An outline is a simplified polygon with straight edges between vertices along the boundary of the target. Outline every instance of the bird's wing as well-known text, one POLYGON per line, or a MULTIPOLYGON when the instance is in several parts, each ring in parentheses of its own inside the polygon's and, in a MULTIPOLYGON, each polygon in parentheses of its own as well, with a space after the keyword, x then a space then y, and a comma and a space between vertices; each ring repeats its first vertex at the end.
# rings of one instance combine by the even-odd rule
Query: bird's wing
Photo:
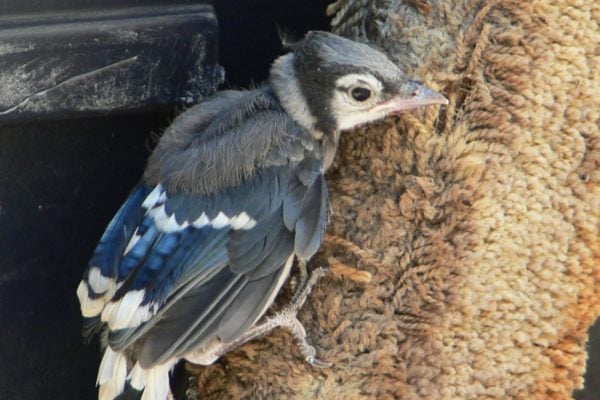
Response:
POLYGON ((135 342, 139 346, 138 361, 144 367, 159 364, 170 358, 179 357, 217 337, 224 342, 233 340, 245 331, 264 313, 287 276, 294 254, 307 259, 316 252, 322 240, 326 221, 327 191, 320 161, 315 158, 308 158, 295 164, 265 167, 241 184, 211 195, 197 195, 169 192, 160 184, 153 187, 140 186, 132 194, 113 219, 100 241, 78 290, 83 314, 90 321, 103 321, 109 328, 108 344, 116 351, 123 350, 135 342))

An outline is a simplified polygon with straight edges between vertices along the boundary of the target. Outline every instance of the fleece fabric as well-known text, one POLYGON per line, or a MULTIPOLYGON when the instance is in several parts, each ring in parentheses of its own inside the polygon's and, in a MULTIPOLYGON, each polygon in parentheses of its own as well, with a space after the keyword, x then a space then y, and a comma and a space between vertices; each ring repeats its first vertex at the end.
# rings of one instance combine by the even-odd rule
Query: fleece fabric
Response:
MULTIPOLYGON (((326 244, 311 266, 330 265, 332 272, 317 285, 299 316, 320 359, 333 363, 333 368, 317 369, 303 362, 290 334, 280 329, 229 354, 211 367, 192 368, 196 378, 190 396, 205 399, 568 399, 583 383, 588 328, 600 313, 600 3, 594 0, 479 1, 423 0, 340 0, 329 7, 334 32, 381 47, 407 72, 447 96, 451 104, 399 115, 376 125, 343 134, 337 159, 329 178, 332 212, 326 244)), ((289 301, 289 290, 277 298, 279 308, 289 301)))

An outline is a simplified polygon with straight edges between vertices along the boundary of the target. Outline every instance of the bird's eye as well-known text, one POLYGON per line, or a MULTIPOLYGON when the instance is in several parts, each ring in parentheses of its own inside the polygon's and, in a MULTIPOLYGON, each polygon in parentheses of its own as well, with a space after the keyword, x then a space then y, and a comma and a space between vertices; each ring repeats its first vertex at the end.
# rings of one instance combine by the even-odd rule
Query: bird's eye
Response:
POLYGON ((361 102, 368 100, 371 96, 371 91, 368 89, 364 87, 354 87, 350 92, 351 95, 354 100, 361 102))

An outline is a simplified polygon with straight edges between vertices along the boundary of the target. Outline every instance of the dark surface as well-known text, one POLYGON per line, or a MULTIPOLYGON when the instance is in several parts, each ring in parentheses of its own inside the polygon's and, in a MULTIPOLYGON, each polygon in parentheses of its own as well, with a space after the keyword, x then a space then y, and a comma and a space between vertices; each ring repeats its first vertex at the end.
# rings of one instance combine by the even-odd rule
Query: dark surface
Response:
MULTIPOLYGON (((160 133, 182 106, 186 88, 182 72, 178 78, 156 75, 158 85, 176 87, 170 100, 163 104, 150 101, 144 105, 122 109, 115 107, 104 109, 101 117, 74 111, 40 114, 32 118, 14 119, 0 126, 0 400, 69 399, 96 399, 95 378, 100 359, 98 342, 83 344, 80 333, 81 319, 75 291, 90 255, 106 225, 141 175, 147 157, 154 144, 153 133, 160 133)), ((324 11, 329 1, 296 2, 223 0, 216 4, 221 28, 220 58, 227 71, 229 85, 245 87, 252 79, 258 83, 267 76, 269 65, 277 54, 283 53, 277 31, 278 25, 301 37, 307 29, 328 29, 324 11)), ((0 1, 0 29, 18 21, 45 21, 38 16, 18 20, 10 15, 15 13, 91 9, 114 9, 128 6, 201 3, 201 1, 53 0, 0 1)), ((43 59, 54 53, 41 50, 37 57, 43 59)), ((181 394, 185 378, 176 383, 181 394)), ((174 48, 163 43, 160 52, 174 48)), ((118 83, 111 90, 122 89, 118 83)), ((0 56, 0 64, 7 61, 0 56)))
POLYGON ((575 393, 574 398, 578 400, 600 400, 600 319, 598 319, 594 325, 590 329, 590 336, 588 344, 588 353, 587 370, 585 376, 585 386, 584 390, 575 393))
MULTIPOLYGON (((216 17, 204 0, 192 5, 78 12, 57 12, 0 18, 0 384, 0 399, 92 399, 96 397, 95 379, 99 361, 98 342, 84 345, 81 335, 81 318, 75 291, 83 270, 102 231, 133 185, 137 182, 154 141, 150 134, 164 129, 176 110, 203 97, 215 88, 221 80, 216 64, 217 28, 216 17)), ((32 1, 13 2, 8 5, 27 11, 32 1)), ((80 9, 91 2, 71 1, 80 9)))
POLYGON ((217 21, 212 7, 207 4, 174 6, 158 6, 117 10, 53 13, 0 18, 0 124, 11 122, 21 124, 32 120, 67 119, 87 116, 146 111, 150 109, 165 109, 176 104, 192 104, 197 102, 203 93, 208 93, 206 83, 221 79, 222 69, 215 66, 217 54, 216 49, 217 21))
POLYGON ((218 0, 215 5, 220 27, 219 61, 226 71, 226 82, 233 87, 248 87, 251 83, 258 84, 267 78, 270 65, 276 56, 286 52, 281 45, 279 31, 283 31, 291 38, 301 39, 307 30, 329 30, 329 20, 325 15, 325 10, 332 0, 287 1, 265 0, 218 0))
POLYGON ((0 337, 1 360, 0 371, 0 399, 90 399, 95 397, 94 381, 99 360, 98 344, 83 345, 80 332, 81 318, 74 291, 80 279, 81 271, 106 223, 140 176, 148 150, 148 133, 166 123, 166 115, 143 115, 45 123, 43 127, 39 125, 4 127, 0 135, 0 196, 3 209, 0 219, 0 337))
POLYGON ((142 7, 158 5, 168 5, 172 6, 182 4, 195 4, 205 2, 196 0, 24 0, 20 1, 16 0, 0 0, 0 15, 4 16, 28 13, 37 14, 48 12, 75 11, 82 10, 95 10, 122 9, 132 7, 142 7))

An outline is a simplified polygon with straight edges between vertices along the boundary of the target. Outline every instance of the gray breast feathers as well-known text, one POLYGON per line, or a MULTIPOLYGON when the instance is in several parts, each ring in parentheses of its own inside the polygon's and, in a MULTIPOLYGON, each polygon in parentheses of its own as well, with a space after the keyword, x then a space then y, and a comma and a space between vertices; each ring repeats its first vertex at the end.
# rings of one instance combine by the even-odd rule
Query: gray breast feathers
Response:
POLYGON ((165 132, 150 159, 143 179, 150 184, 162 184, 172 191, 188 193, 208 194, 215 193, 227 187, 234 186, 254 175, 257 168, 281 165, 303 159, 306 152, 314 153, 316 144, 307 131, 291 119, 267 87, 251 91, 224 91, 216 94, 203 103, 191 108, 179 116, 165 132))

